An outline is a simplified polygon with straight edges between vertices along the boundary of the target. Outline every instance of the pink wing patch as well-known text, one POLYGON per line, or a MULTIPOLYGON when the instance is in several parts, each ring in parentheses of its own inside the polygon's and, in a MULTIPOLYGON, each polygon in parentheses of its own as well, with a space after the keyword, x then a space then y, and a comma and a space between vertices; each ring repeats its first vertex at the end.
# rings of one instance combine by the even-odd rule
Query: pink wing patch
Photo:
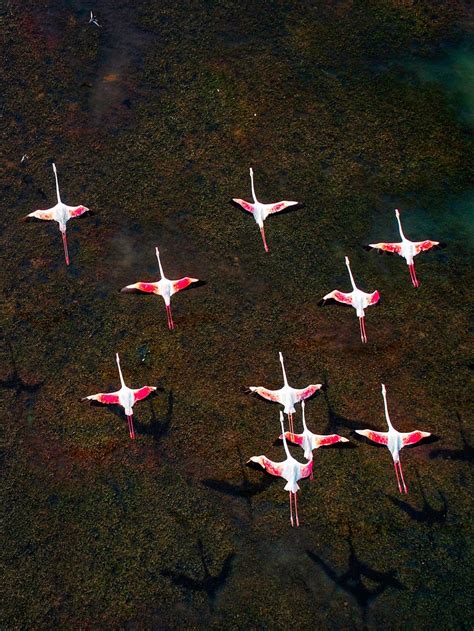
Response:
POLYGON ((381 242, 381 243, 374 244, 370 244, 370 247, 383 250, 384 251, 395 253, 400 255, 402 250, 402 244, 400 243, 385 243, 381 242))
MULTIPOLYGON (((290 432, 285 432, 285 434, 286 440, 292 443, 297 444, 301 446, 303 444, 304 436, 300 434, 300 435, 295 434, 290 432)), ((278 436, 281 440, 283 439, 283 435, 278 436)))
POLYGON ((333 293, 333 297, 338 301, 342 303, 352 305, 352 293, 348 294, 335 290, 333 293))
POLYGON ((418 443, 422 439, 430 435, 428 432, 414 431, 409 433, 403 433, 402 436, 403 446, 414 444, 418 443))
POLYGON ((307 464, 301 465, 300 463, 300 472, 301 478, 305 478, 311 475, 312 474, 313 466, 313 460, 310 460, 307 464))
POLYGON ((133 391, 134 398, 134 402, 136 402, 142 400, 147 397, 150 393, 156 390, 156 387, 144 386, 143 388, 137 389, 133 391))
POLYGON ((386 445, 388 444, 388 433, 372 431, 373 430, 366 430, 363 434, 372 441, 379 444, 386 445))
POLYGON ((262 397, 270 401, 276 402, 280 402, 279 391, 272 391, 267 389, 263 387, 250 387, 251 391, 256 393, 262 397))
POLYGON ((83 206, 79 206, 69 211, 69 214, 70 218, 74 218, 80 216, 86 212, 90 211, 87 207, 83 206))
POLYGON ((238 204, 245 210, 248 212, 253 213, 254 209, 253 205, 241 199, 234 198, 233 201, 238 204))
POLYGON ((439 245, 439 242, 428 240, 424 240, 426 241, 420 242, 415 244, 415 248, 416 254, 420 253, 421 252, 426 251, 437 245, 439 245))
POLYGON ((180 290, 184 289, 190 285, 192 283, 197 281, 197 279, 195 279, 188 277, 186 277, 179 280, 175 281, 172 282, 173 293, 179 292, 180 290))
POLYGON ((104 404, 119 404, 119 397, 117 393, 100 393, 95 395, 91 395, 85 398, 90 400, 94 400, 104 404))
POLYGON ((318 447, 323 446, 327 446, 341 441, 341 436, 337 435, 338 434, 333 434, 331 435, 321 436, 317 436, 315 437, 315 441, 318 446, 318 447))
POLYGON ((260 456, 260 463, 265 469, 268 473, 272 475, 281 477, 283 469, 283 463, 277 463, 272 461, 265 456, 260 456))
POLYGON ((50 220, 54 219, 53 214, 54 213, 49 210, 37 210, 27 215, 26 219, 27 218, 34 218, 44 220, 50 220))
POLYGON ((147 293, 154 293, 159 295, 158 283, 137 282, 137 283, 129 285, 125 287, 120 291, 124 292, 128 292, 139 291, 147 293))
POLYGON ((290 206, 298 204, 296 203, 298 202, 290 201, 284 201, 273 204, 269 209, 268 212, 272 214, 283 210, 290 206))
POLYGON ((368 305, 375 305, 380 299, 380 295, 378 291, 376 289, 376 291, 369 295, 368 305))
POLYGON ((303 389, 295 389, 297 400, 300 402, 310 397, 317 391, 322 388, 322 384, 312 384, 303 389))

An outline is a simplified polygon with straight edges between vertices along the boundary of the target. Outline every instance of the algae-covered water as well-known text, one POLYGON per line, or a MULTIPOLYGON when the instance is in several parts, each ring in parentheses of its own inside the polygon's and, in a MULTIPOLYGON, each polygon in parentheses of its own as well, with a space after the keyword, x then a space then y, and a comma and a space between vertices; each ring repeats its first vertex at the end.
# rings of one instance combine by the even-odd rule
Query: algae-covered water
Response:
POLYGON ((2 146, 0 412, 4 427, 3 472, 3 628, 269 629, 464 629, 472 628, 472 451, 469 316, 473 235, 472 144, 472 20, 467 3, 387 0, 294 2, 102 0, 92 6, 79 0, 6 0, 0 9, 3 55, 2 146), (282 386, 278 352, 283 352, 291 385, 326 384, 328 388, 306 404, 307 425, 316 433, 338 433, 351 439, 350 446, 319 449, 314 455, 314 481, 302 480, 299 498, 300 528, 291 528, 285 482, 244 466, 252 454, 282 460, 277 406, 244 394, 247 385, 282 386), (400 455, 410 494, 399 495, 389 452, 356 438, 355 428, 385 429, 380 383, 386 383, 392 422, 399 431, 426 430, 434 435, 400 455), (80 398, 119 387, 114 353, 118 353, 129 386, 158 385, 158 395, 135 406, 136 441, 129 440, 125 416, 115 407, 92 407, 80 398), (407 237, 445 241, 449 247, 420 255, 415 261, 421 288, 413 289, 404 260, 362 250, 364 243, 398 240, 394 208, 400 208, 407 237), (128 283, 157 280, 156 245, 169 278, 196 277, 207 283, 173 297, 174 332, 168 331, 161 298, 118 293, 128 283), (367 310, 368 343, 362 346, 354 311, 316 303, 334 288, 350 290, 343 256, 347 255, 361 289, 381 291, 381 305, 367 310), (63 200, 95 211, 68 223, 71 266, 66 267, 55 222, 21 223, 26 213, 55 204, 52 162, 56 162, 63 200), (304 206, 265 222, 270 252, 265 254, 255 221, 228 202, 233 197, 250 200, 249 166, 254 168, 257 196, 264 202, 296 199, 304 206), (87 23, 92 8, 102 27, 87 23))

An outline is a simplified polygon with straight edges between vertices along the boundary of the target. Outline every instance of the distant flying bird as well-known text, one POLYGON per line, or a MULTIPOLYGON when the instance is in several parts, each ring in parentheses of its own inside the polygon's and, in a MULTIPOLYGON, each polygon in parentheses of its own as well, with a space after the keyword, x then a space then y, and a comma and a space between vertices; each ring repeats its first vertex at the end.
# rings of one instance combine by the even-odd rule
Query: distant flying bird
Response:
POLYGON ((410 276, 413 284, 416 289, 420 285, 415 272, 414 257, 421 252, 427 251, 435 247, 445 248, 447 244, 436 241, 427 240, 419 242, 413 242, 406 238, 403 232, 401 223, 399 210, 395 208, 395 214, 398 222, 399 230, 402 241, 399 243, 377 243, 364 246, 366 250, 376 249, 391 254, 397 254, 403 257, 406 261, 409 268, 410 276))
POLYGON ((400 493, 407 493, 408 491, 404 479, 399 455, 399 451, 405 446, 415 444, 422 439, 430 436, 430 432, 414 431, 407 433, 401 433, 396 430, 391 423, 388 410, 385 385, 382 383, 382 393, 384 401, 385 414, 388 427, 388 432, 379 432, 367 429, 365 430, 356 430, 357 433, 366 437, 373 442, 387 446, 392 456, 400 493))
POLYGON ((350 305, 355 308, 359 319, 360 327, 361 339, 363 343, 367 342, 365 326, 365 309, 369 306, 374 305, 380 300, 380 295, 377 290, 372 293, 366 293, 358 289, 353 278, 350 266, 349 258, 346 255, 345 261, 349 274, 353 290, 352 292, 344 293, 338 290, 335 290, 327 294, 318 304, 322 307, 328 300, 334 300, 341 303, 350 305))
POLYGON ((116 360, 118 368, 121 385, 120 390, 112 393, 101 393, 85 397, 81 400, 86 400, 97 401, 104 404, 114 404, 119 405, 124 408, 128 423, 130 438, 136 439, 133 422, 133 407, 136 402, 146 398, 150 394, 156 390, 156 387, 148 386, 144 386, 138 389, 132 389, 126 386, 122 374, 120 364, 119 354, 116 352, 116 360))
POLYGON ((296 389, 288 385, 282 353, 280 351, 279 357, 282 368, 284 384, 279 390, 270 390, 264 387, 259 387, 253 386, 249 387, 250 392, 254 393, 267 400, 278 403, 284 407, 284 412, 289 418, 290 432, 293 433, 293 416, 296 412, 295 408, 295 404, 304 400, 312 396, 317 391, 322 388, 322 384, 313 384, 301 389, 296 389))
POLYGON ((58 222, 62 237, 66 264, 69 265, 69 259, 66 234, 66 224, 69 219, 81 216, 86 212, 90 212, 88 208, 82 205, 74 207, 66 205, 61 201, 57 173, 55 162, 52 166, 55 178, 56 185, 57 199, 58 200, 56 205, 46 210, 36 210, 25 217, 25 220, 35 219, 44 220, 54 220, 58 222))
MULTIPOLYGON (((302 411, 303 433, 299 434, 295 434, 287 431, 285 434, 287 441, 300 445, 304 450, 304 457, 309 461, 312 457, 312 451, 322 446, 326 446, 341 442, 349 442, 348 439, 337 434, 325 435, 318 435, 311 432, 307 427, 305 419, 305 404, 303 400, 301 403, 302 411)), ((279 439, 283 439, 281 435, 279 439)))
POLYGON ((267 253, 269 250, 266 241, 264 229, 264 220, 270 215, 281 211, 291 206, 299 204, 295 201, 283 201, 275 203, 265 204, 262 203, 257 200, 254 187, 253 173, 253 169, 250 167, 251 186, 254 203, 250 203, 238 198, 233 198, 233 202, 241 206, 245 210, 253 214, 254 218, 260 229, 261 234, 265 250, 267 253))
POLYGON ((297 482, 301 479, 311 476, 313 464, 312 456, 309 462, 303 464, 294 459, 291 455, 288 448, 285 434, 283 418, 283 414, 280 410, 280 420, 283 444, 287 457, 285 461, 279 462, 274 462, 263 455, 251 457, 248 462, 253 462, 258 464, 266 470, 269 474, 283 478, 288 481, 283 490, 289 491, 290 513, 290 521, 292 526, 294 526, 292 499, 294 502, 296 526, 299 526, 299 522, 297 504, 297 492, 300 488, 297 482))
POLYGON ((91 24, 91 23, 97 26, 98 27, 102 28, 102 27, 98 22, 96 16, 92 13, 94 12, 90 11, 90 15, 89 24, 91 24))
POLYGON ((126 286, 120 290, 124 293, 134 293, 138 292, 151 293, 162 296, 164 300, 167 314, 168 326, 170 330, 174 329, 174 324, 171 311, 170 300, 172 295, 188 287, 190 284, 200 282, 197 278, 185 277, 178 280, 170 280, 165 277, 161 263, 158 247, 156 247, 156 252, 160 273, 160 280, 156 282, 139 282, 126 286))

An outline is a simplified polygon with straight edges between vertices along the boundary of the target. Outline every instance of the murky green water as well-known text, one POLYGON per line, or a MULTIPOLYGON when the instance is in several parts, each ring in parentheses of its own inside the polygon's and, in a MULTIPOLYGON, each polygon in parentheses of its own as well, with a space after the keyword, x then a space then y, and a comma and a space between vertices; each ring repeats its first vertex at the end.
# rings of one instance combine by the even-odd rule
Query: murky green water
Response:
POLYGON ((5 424, 3 460, 6 529, 3 627, 8 628, 270 628, 327 629, 400 628, 469 628, 472 549, 472 434, 468 422, 471 355, 467 306, 472 278, 472 98, 467 16, 451 3, 347 2, 199 2, 103 1, 93 8, 103 29, 87 24, 90 7, 79 0, 38 3, 9 0, 0 12, 5 58, 1 139, 6 158, 2 170, 2 321, 0 412, 5 424), (290 382, 298 387, 323 380, 329 388, 307 404, 307 423, 314 432, 337 432, 351 439, 352 448, 321 449, 315 455, 315 481, 302 481, 299 502, 301 528, 291 529, 284 482, 244 466, 250 456, 262 453, 279 460, 277 407, 247 396, 241 389, 252 384, 280 388, 279 350, 284 354, 290 382), (402 431, 424 429, 436 437, 401 453, 409 495, 399 496, 389 453, 354 438, 354 428, 384 428, 380 382, 386 382, 393 424, 402 431), (118 387, 114 354, 119 351, 127 384, 161 386, 158 396, 135 406, 136 441, 129 440, 125 418, 113 408, 91 407, 79 398, 118 387), (448 249, 418 256, 419 291, 412 288, 404 260, 364 252, 363 243, 398 239, 393 208, 400 207, 407 236, 447 241, 448 249), (174 333, 169 332, 160 298, 118 293, 127 283, 158 278, 154 249, 158 244, 169 277, 195 276, 207 284, 173 297, 174 333), (367 311, 368 345, 361 345, 355 314, 348 308, 316 307, 320 298, 335 287, 350 290, 343 256, 348 255, 362 290, 380 289, 382 304, 367 311), (63 198, 69 204, 83 203, 96 212, 68 223, 71 266, 66 269, 57 225, 20 223, 21 216, 54 203, 53 160, 57 164, 63 198), (249 166, 253 167, 260 200, 298 199, 305 207, 265 222, 270 252, 265 254, 255 222, 228 203, 231 197, 250 199, 249 166))

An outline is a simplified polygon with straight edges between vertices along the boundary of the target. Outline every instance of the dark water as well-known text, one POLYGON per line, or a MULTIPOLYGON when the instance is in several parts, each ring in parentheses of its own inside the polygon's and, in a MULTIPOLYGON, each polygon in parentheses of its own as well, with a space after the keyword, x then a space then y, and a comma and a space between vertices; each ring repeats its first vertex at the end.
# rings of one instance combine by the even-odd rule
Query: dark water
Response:
POLYGON ((7 540, 3 550, 5 572, 2 625, 6 628, 347 628, 471 628, 473 618, 467 604, 472 582, 472 438, 468 387, 472 361, 467 308, 472 280, 472 53, 466 44, 471 22, 461 3, 343 2, 139 2, 38 2, 8 0, 0 11, 4 48, 2 127, 2 273, 1 414, 4 421, 3 482, 7 540), (307 421, 314 432, 341 432, 354 447, 315 452, 315 481, 303 481, 299 500, 301 528, 291 530, 284 482, 244 466, 249 456, 262 453, 279 460, 277 408, 241 392, 250 384, 280 387, 279 350, 284 354, 291 384, 326 383, 329 389, 307 404, 307 421), (393 424, 402 432, 420 428, 436 437, 401 453, 409 495, 399 497, 389 453, 353 438, 354 428, 384 427, 380 382, 386 382, 393 424), (125 419, 113 408, 95 408, 79 401, 83 395, 118 388, 114 353, 119 351, 128 384, 161 386, 158 396, 135 406, 137 441, 129 441, 125 419), (403 260, 364 252, 362 243, 398 238, 393 209, 399 206, 409 238, 447 240, 448 249, 422 255, 416 260, 421 287, 415 292, 403 260), (207 282, 172 299, 176 331, 169 333, 161 300, 117 293, 127 283, 158 278, 154 246, 159 245, 165 270, 172 279, 190 274, 207 282), (363 290, 380 289, 383 304, 367 312, 368 345, 360 344, 357 321, 351 309, 317 308, 318 299, 336 287, 349 290, 343 256, 348 255, 363 290), (20 223, 21 216, 54 203, 51 161, 57 162, 63 200, 96 211, 67 224, 72 266, 65 268, 57 225, 20 223), (265 222, 270 253, 265 255, 255 222, 227 203, 232 196, 250 199, 248 168, 254 167, 257 193, 261 200, 298 199, 305 207, 265 222), (103 29, 86 24, 92 7, 103 29))

